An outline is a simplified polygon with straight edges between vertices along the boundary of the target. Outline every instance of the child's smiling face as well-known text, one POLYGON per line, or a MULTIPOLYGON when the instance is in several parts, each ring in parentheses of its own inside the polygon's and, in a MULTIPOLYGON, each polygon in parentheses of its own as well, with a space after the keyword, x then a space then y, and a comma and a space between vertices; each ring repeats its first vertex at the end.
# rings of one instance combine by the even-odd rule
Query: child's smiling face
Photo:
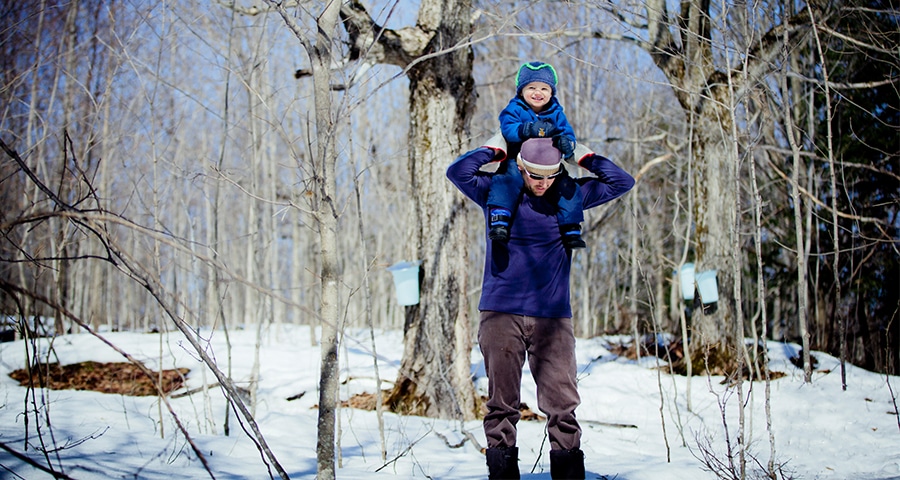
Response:
POLYGON ((527 104, 531 107, 533 111, 538 112, 542 111, 552 97, 552 90, 551 86, 545 83, 536 81, 527 84, 522 90, 521 94, 527 104))

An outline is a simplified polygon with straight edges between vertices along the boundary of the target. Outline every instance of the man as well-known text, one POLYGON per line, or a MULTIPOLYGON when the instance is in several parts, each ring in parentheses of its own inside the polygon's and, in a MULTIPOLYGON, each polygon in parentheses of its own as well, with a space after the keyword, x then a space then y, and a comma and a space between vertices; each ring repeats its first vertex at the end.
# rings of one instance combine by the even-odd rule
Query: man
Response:
MULTIPOLYGON (((551 478, 556 479, 585 479, 584 456, 580 448, 581 430, 574 412, 580 402, 576 382, 575 342, 569 293, 569 285, 572 250, 564 247, 556 219, 559 195, 570 196, 575 192, 560 192, 554 185, 556 177, 567 174, 561 163, 561 154, 551 138, 534 138, 523 142, 516 162, 526 184, 518 203, 508 242, 487 241, 480 309, 481 314, 478 337, 489 381, 487 410, 483 423, 488 445, 486 453, 490 479, 519 479, 516 441, 522 369, 527 357, 537 388, 538 407, 547 417, 550 446, 551 478)), ((489 222, 487 200, 493 174, 479 171, 482 166, 506 158, 506 145, 501 136, 495 136, 484 146, 462 155, 448 168, 447 175, 457 188, 486 211, 486 229, 489 222)), ((584 210, 610 201, 630 191, 635 180, 611 161, 578 145, 574 160, 596 176, 577 179, 573 187, 581 190, 584 210)))

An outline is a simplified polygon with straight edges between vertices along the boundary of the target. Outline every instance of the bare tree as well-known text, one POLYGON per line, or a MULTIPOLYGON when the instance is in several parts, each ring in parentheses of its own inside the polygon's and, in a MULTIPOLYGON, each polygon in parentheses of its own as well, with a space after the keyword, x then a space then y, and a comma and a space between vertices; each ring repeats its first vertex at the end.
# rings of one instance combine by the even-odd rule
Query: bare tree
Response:
POLYGON ((320 342, 321 362, 319 386, 317 458, 317 479, 335 479, 335 427, 339 379, 338 335, 341 330, 341 316, 339 306, 339 283, 341 279, 340 261, 337 249, 338 221, 341 211, 338 205, 335 166, 337 161, 336 138, 338 123, 333 105, 331 86, 334 45, 339 16, 340 2, 329 2, 316 19, 317 34, 313 43, 306 37, 295 20, 279 2, 268 1, 279 13, 308 53, 311 62, 314 90, 316 138, 316 154, 313 162, 315 215, 321 248, 321 305, 322 337, 320 342))
MULTIPOLYGON (((735 266, 734 245, 732 225, 736 224, 735 212, 731 207, 738 204, 733 182, 739 173, 739 159, 734 156, 732 129, 735 120, 729 97, 728 66, 718 61, 720 45, 714 44, 713 33, 717 25, 711 3, 695 1, 681 2, 679 11, 670 14, 669 4, 661 0, 650 0, 631 10, 614 3, 603 7, 624 26, 642 32, 642 36, 630 36, 604 31, 593 31, 594 37, 629 42, 646 51, 671 85, 674 95, 685 114, 690 132, 689 142, 692 161, 692 218, 694 225, 693 251, 697 270, 716 269, 721 297, 715 314, 703 315, 696 311, 691 321, 694 334, 692 338, 707 352, 716 352, 726 364, 735 357, 726 350, 732 338, 743 334, 727 326, 736 324, 733 291, 735 266)), ((748 78, 755 79, 769 70, 783 40, 779 34, 785 29, 803 30, 803 24, 783 20, 773 22, 749 44, 747 58, 748 78)), ((732 78, 735 92, 740 95, 750 87, 743 78, 732 78)))
POLYGON ((471 378, 469 358, 471 347, 466 255, 467 236, 461 222, 465 217, 464 200, 454 192, 444 175, 445 165, 467 146, 469 125, 474 103, 473 59, 469 36, 472 32, 472 6, 468 0, 453 1, 427 0, 420 3, 416 26, 390 30, 378 24, 359 1, 353 0, 342 6, 341 15, 351 42, 349 57, 367 64, 385 63, 401 67, 409 79, 410 91, 409 169, 415 224, 411 225, 409 253, 422 261, 421 303, 406 309, 404 354, 398 377, 387 403, 396 411, 446 418, 473 419, 477 411, 477 403, 471 378))

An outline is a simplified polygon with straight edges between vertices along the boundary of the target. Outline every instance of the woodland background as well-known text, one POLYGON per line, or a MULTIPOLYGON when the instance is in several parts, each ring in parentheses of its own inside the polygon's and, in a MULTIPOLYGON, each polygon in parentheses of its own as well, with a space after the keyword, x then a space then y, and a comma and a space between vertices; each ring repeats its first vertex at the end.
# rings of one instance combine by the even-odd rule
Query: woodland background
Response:
POLYGON ((498 128, 497 115, 515 92, 515 71, 523 61, 544 60, 559 72, 559 97, 580 141, 639 177, 636 188, 623 199, 588 213, 584 231, 589 248, 574 255, 572 300, 577 335, 681 333, 705 317, 682 302, 675 273, 686 261, 721 271, 720 316, 710 315, 733 336, 797 342, 877 372, 900 372, 900 257, 898 253, 900 10, 889 1, 779 2, 432 2, 344 2, 334 37, 321 37, 327 5, 315 2, 139 1, 4 1, 0 67, 0 310, 20 336, 96 330, 160 331, 289 324, 360 326, 409 330, 432 304, 459 305, 464 335, 474 332, 484 239, 482 214, 438 180, 454 157, 490 137, 498 128), (388 264, 423 259, 423 305, 407 309, 395 304, 388 264), (455 122, 423 132, 421 126, 446 112, 417 93, 428 73, 471 103, 456 103, 455 122), (699 121, 706 102, 718 110, 721 157, 698 151, 711 127, 699 121), (402 49, 416 36, 429 35, 429 48, 415 56, 368 55, 373 44, 402 49), (729 239, 720 257, 709 256, 708 235, 729 239), (724 227, 697 221, 715 207, 723 210, 724 227), (431 283, 437 256, 451 285, 431 283), (471 72, 453 68, 460 63, 436 63, 455 55, 470 63, 471 72), (436 254, 427 246, 444 238, 456 248, 436 254), (448 205, 421 201, 445 187, 448 205), (325 75, 331 93, 316 92, 316 74, 325 75), (667 46, 660 42, 659 24, 676 38, 667 46), (455 23, 463 34, 453 40, 443 27, 455 23), (332 282, 337 290, 336 302, 323 298, 332 282), (441 14, 442 28, 420 28, 441 14), (379 27, 365 44, 364 25, 379 27), (678 84, 696 70, 707 75, 678 84), (364 12, 374 24, 353 20, 364 12), (707 177, 721 168, 724 180, 707 177))

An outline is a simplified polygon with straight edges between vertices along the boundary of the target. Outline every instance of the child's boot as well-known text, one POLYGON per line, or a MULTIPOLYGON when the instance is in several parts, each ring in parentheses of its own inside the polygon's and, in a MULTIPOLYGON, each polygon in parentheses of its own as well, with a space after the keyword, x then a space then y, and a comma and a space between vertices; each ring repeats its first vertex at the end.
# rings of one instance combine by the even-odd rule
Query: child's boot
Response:
POLYGON ((570 249, 575 249, 586 248, 586 244, 582 238, 581 232, 581 228, 579 224, 570 224, 566 225, 562 225, 560 228, 562 236, 562 241, 565 248, 570 249))
POLYGON ((511 219, 511 213, 508 209, 500 208, 490 208, 489 232, 488 235, 489 239, 504 242, 509 242, 510 233, 509 231, 511 219))

